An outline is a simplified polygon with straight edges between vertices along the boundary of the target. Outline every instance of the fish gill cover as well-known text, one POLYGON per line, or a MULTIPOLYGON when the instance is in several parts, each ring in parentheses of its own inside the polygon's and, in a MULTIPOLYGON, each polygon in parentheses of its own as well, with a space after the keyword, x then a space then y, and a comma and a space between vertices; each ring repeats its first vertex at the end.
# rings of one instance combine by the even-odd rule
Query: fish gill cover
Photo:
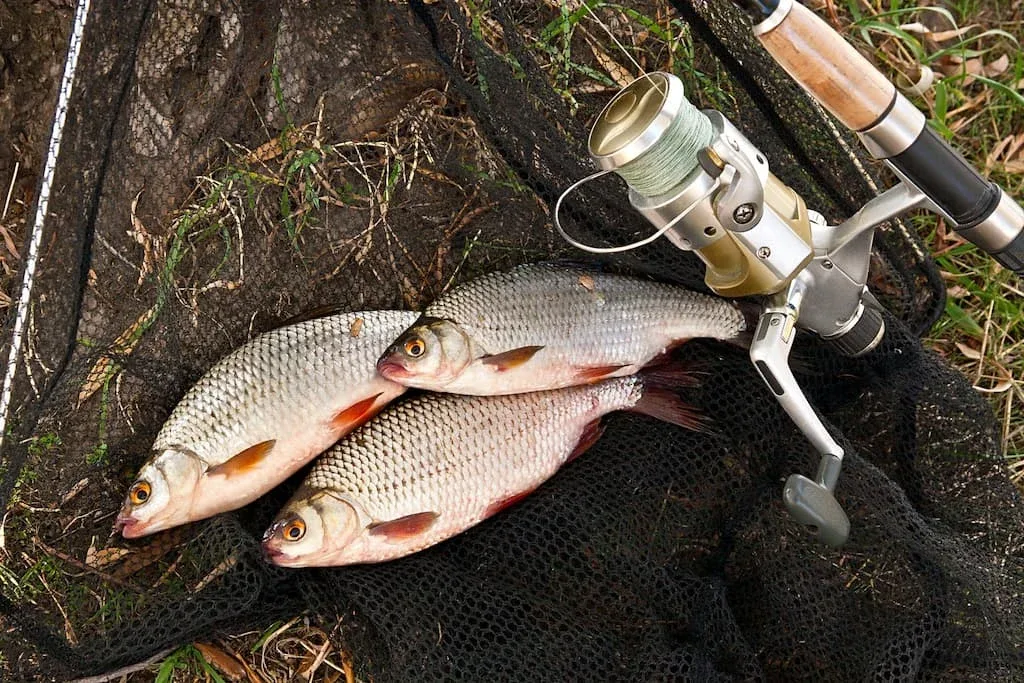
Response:
MULTIPOLYGON (((718 426, 714 433, 692 433, 639 416, 615 414, 598 444, 514 509, 426 552, 384 565, 288 572, 264 562, 258 538, 295 483, 236 513, 130 543, 109 533, 124 493, 173 406, 207 368, 245 340, 299 313, 327 305, 346 310, 422 307, 454 283, 520 263, 572 256, 550 226, 550 208, 561 189, 590 171, 584 148, 588 123, 632 69, 578 3, 428 3, 164 1, 118 3, 100 0, 90 9, 14 394, 16 410, 3 450, 0 672, 5 680, 57 680, 115 669, 186 643, 305 615, 342 643, 360 680, 890 680, 1007 680, 1023 678, 1022 509, 1002 467, 993 416, 965 379, 922 348, 917 338, 943 309, 941 283, 916 241, 896 225, 880 231, 870 284, 892 313, 880 349, 862 360, 842 359, 805 336, 798 346, 800 380, 849 453, 837 497, 851 517, 852 535, 843 549, 826 549, 787 516, 779 494, 785 475, 813 471, 817 457, 771 396, 741 350, 710 342, 691 342, 681 355, 703 371, 701 387, 687 394, 718 426)), ((720 109, 765 151, 778 175, 833 221, 847 215, 874 192, 816 110, 752 42, 746 25, 728 3, 679 1, 673 8, 653 3, 591 4, 596 15, 631 44, 647 69, 672 65, 696 101, 720 109)), ((567 203, 564 221, 576 236, 619 243, 649 231, 614 178, 591 184, 567 203)), ((700 264, 662 241, 610 261, 606 267, 702 289, 700 264)))

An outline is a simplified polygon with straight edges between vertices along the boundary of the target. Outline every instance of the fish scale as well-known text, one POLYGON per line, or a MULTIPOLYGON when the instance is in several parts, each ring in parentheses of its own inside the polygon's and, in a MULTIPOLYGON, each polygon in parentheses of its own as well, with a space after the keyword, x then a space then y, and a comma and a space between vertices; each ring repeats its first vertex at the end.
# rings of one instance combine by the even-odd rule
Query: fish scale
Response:
POLYGON ((424 311, 425 316, 451 320, 462 325, 488 353, 530 345, 537 345, 555 348, 571 347, 572 354, 560 353, 570 359, 584 357, 596 364, 626 362, 637 355, 645 344, 644 335, 654 333, 668 339, 703 336, 725 339, 737 337, 745 328, 744 316, 731 302, 665 284, 553 264, 532 264, 503 273, 494 273, 469 282, 441 298, 424 311))
POLYGON ((509 394, 565 387, 636 372, 665 351, 692 338, 712 338, 745 345, 749 319, 735 302, 652 281, 557 264, 527 264, 507 272, 487 274, 451 290, 425 309, 423 317, 392 344, 378 362, 378 370, 389 379, 411 387, 473 395, 509 394))
MULTIPOLYGON (((374 562, 400 557, 444 540, 472 526, 547 480, 568 460, 591 424, 609 412, 626 409, 647 410, 638 406, 647 391, 644 376, 636 375, 578 387, 517 395, 478 397, 444 394, 424 394, 388 408, 323 454, 316 462, 295 498, 285 507, 264 540, 275 563, 293 566, 374 562), (361 529, 352 539, 339 540, 336 529, 325 531, 324 545, 342 542, 342 547, 326 554, 317 546, 306 559, 298 551, 292 556, 280 530, 313 500, 342 509, 349 505, 356 511, 361 529), (437 514, 436 520, 420 533, 395 538, 374 533, 375 526, 429 513, 437 514)), ((686 407, 682 407, 680 425, 687 421, 686 407)))
POLYGON ((381 348, 393 339, 396 330, 416 319, 415 313, 395 311, 373 311, 340 314, 301 322, 264 333, 220 361, 191 388, 175 408, 155 439, 153 450, 185 445, 211 466, 221 464, 251 445, 275 438, 293 423, 321 413, 325 418, 337 403, 339 386, 367 381, 375 375, 374 364, 381 348), (357 319, 362 321, 357 344, 351 329, 357 319))
POLYGON ((387 344, 417 317, 414 312, 380 311, 339 314, 296 323, 260 335, 215 364, 182 398, 155 439, 152 455, 140 471, 114 524, 128 538, 136 537, 238 508, 258 498, 402 393, 406 388, 377 375, 374 361, 387 344))

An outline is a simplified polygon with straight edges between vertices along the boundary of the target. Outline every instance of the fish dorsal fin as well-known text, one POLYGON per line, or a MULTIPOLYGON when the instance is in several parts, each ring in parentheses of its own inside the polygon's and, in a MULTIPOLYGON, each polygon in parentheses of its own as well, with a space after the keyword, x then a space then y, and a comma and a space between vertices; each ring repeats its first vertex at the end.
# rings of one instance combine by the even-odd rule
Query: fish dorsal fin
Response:
POLYGON ((353 404, 340 411, 331 419, 330 424, 332 428, 342 430, 348 432, 364 423, 377 412, 374 408, 377 400, 379 399, 383 392, 381 392, 353 404))
POLYGON ((408 515, 394 520, 371 523, 368 527, 369 534, 373 536, 383 536, 389 543, 398 543, 410 539, 423 533, 431 528, 440 515, 436 512, 430 511, 408 515))
POLYGON ((499 372, 504 371, 518 367, 530 360, 539 351, 545 347, 542 346, 526 346, 497 354, 485 356, 480 359, 482 363, 495 369, 499 372))
POLYGON ((219 475, 230 477, 246 473, 261 463, 275 445, 276 441, 272 439, 258 443, 245 449, 228 460, 208 470, 207 475, 219 475))

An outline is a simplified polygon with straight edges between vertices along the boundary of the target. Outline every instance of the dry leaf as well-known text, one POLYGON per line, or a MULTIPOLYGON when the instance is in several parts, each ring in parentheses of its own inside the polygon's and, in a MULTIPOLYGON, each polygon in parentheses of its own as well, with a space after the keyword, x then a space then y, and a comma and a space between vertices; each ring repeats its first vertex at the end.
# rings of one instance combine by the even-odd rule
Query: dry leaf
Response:
POLYGON ((1017 157, 1024 155, 1024 133, 1014 135, 1010 135, 1004 138, 997 143, 986 157, 985 166, 986 174, 994 168, 1016 160, 1017 157))
POLYGON ((89 482, 88 478, 83 478, 74 485, 61 499, 61 505, 63 505, 75 497, 85 489, 89 482))
MULTIPOLYGON (((106 381, 115 373, 117 369, 110 355, 105 354, 96 361, 90 370, 79 392, 76 408, 80 406, 101 388, 106 381)), ((127 356, 133 351, 141 337, 141 331, 151 323, 157 312, 157 306, 155 305, 145 312, 114 341, 110 348, 110 354, 127 356)))
POLYGON ((345 675, 346 683, 355 683, 354 665, 350 656, 346 653, 342 651, 341 655, 342 665, 345 675))
POLYGON ((969 292, 966 288, 960 285, 953 285, 947 289, 947 295, 951 298, 956 299, 960 299, 968 296, 969 292))
POLYGON ((0 226, 0 233, 2 236, 7 250, 14 259, 20 261, 20 255, 14 240, 10 234, 6 227, 0 226))
POLYGON ((997 383, 994 387, 988 388, 977 386, 973 386, 976 390, 982 393, 1004 393, 1013 387, 1013 381, 1009 379, 1004 379, 997 383))
POLYGON ((245 157, 244 162, 251 163, 255 161, 262 162, 268 161, 282 154, 283 150, 280 138, 274 138, 263 144, 255 150, 251 152, 245 157))
POLYGON ((143 191, 140 191, 133 200, 130 207, 130 220, 133 228, 127 231, 128 235, 143 248, 143 261, 140 267, 136 286, 140 286, 144 281, 147 274, 154 271, 156 261, 163 258, 158 254, 160 250, 160 242, 153 237, 146 229, 144 225, 137 215, 137 206, 143 191))
POLYGON ((359 337, 361 331, 364 324, 364 319, 360 317, 353 320, 350 326, 350 335, 355 338, 359 337))
POLYGON ((233 568, 238 562, 237 556, 231 555, 220 563, 204 577, 200 580, 192 590, 193 594, 201 591, 211 583, 225 574, 233 568))
POLYGON ((920 22, 914 22, 910 23, 905 23, 898 26, 899 29, 909 33, 923 34, 924 35, 932 33, 931 28, 920 22))
POLYGON ((299 676, 307 680, 311 680, 316 672, 322 665, 332 646, 330 640, 326 640, 320 648, 315 657, 306 667, 301 668, 298 672, 299 676))
POLYGON ((1004 54, 998 58, 983 67, 982 71, 983 75, 990 78, 1001 75, 1006 72, 1009 66, 1010 62, 1008 55, 1004 54))
POLYGON ((127 548, 110 547, 98 550, 96 550, 94 544, 91 544, 86 555, 85 563, 90 567, 101 570, 106 568, 118 562, 124 557, 133 553, 134 550, 127 548))
POLYGON ((208 643, 195 642, 193 645, 202 655, 204 659, 218 670, 231 681, 242 681, 247 677, 245 669, 236 658, 219 647, 208 643))
POLYGON ((188 536, 187 527, 177 527, 154 537, 150 542, 143 546, 134 549, 133 555, 111 572, 114 577, 120 579, 128 579, 147 567, 156 562, 173 550, 184 544, 188 536))
POLYGON ((597 61, 619 87, 623 88, 636 79, 628 70, 617 62, 606 52, 600 47, 596 40, 587 35, 587 42, 593 53, 597 61))
POLYGON ((973 24, 962 27, 945 31, 929 32, 924 36, 928 39, 938 43, 953 39, 958 38, 965 34, 971 30, 978 27, 978 25, 973 24))
POLYGON ((956 346, 965 357, 972 360, 979 360, 982 358, 980 351, 960 342, 956 342, 956 346))

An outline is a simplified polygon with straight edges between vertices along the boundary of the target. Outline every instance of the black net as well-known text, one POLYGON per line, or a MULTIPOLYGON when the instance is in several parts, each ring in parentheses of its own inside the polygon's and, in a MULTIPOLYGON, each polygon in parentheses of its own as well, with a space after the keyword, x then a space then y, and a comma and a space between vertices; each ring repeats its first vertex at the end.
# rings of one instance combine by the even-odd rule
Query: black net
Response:
MULTIPOLYGON (((115 669, 192 640, 254 628, 302 613, 337 635, 362 680, 1007 680, 1024 678, 1020 499, 1003 470, 993 415, 969 384, 917 341, 942 309, 941 281, 917 241, 899 224, 880 230, 870 286, 891 312, 882 347, 861 360, 842 359, 808 337, 797 345, 799 379, 849 453, 837 496, 852 520, 851 540, 837 551, 814 542, 786 513, 779 494, 786 475, 815 471, 817 456, 780 409, 742 351, 707 342, 690 342, 681 355, 705 374, 689 397, 718 425, 714 434, 696 434, 637 416, 613 415, 599 444, 514 509, 428 551, 386 565, 301 571, 276 570, 261 559, 258 540, 290 486, 243 510, 134 543, 110 535, 125 490, 176 400, 212 363, 253 335, 325 304, 349 310, 422 306, 453 283, 523 262, 578 256, 551 231, 550 210, 561 189, 592 170, 585 156, 586 126, 613 93, 628 61, 581 4, 571 3, 356 3, 178 0, 130 3, 94 2, 89 16, 15 391, 15 421, 4 443, 1 495, 5 510, 0 600, 5 679, 57 679, 115 669)), ((730 3, 680 0, 675 6, 589 4, 643 68, 676 70, 696 103, 719 109, 765 152, 778 175, 830 219, 841 219, 874 194, 869 176, 819 112, 755 45, 730 3)), ((563 217, 569 231, 594 243, 622 243, 651 229, 629 206, 621 181, 603 178, 567 201, 563 217)), ((700 263, 662 241, 611 260, 606 266, 702 289, 700 263)))

